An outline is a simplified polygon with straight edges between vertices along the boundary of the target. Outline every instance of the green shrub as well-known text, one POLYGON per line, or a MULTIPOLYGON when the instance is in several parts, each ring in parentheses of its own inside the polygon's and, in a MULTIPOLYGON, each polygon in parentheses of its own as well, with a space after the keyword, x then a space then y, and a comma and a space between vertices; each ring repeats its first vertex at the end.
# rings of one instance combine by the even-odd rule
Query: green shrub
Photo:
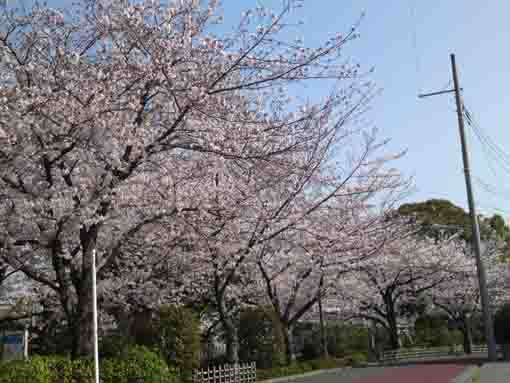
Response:
MULTIPOLYGON (((369 340, 368 331, 365 327, 347 324, 330 324, 326 326, 327 336, 327 346, 329 354, 334 357, 339 358, 345 357, 347 354, 366 351, 368 348, 369 340)), ((316 339, 316 358, 320 350, 320 341, 319 328, 316 327, 314 339, 316 339)), ((378 340, 378 343, 383 343, 383 340, 378 340)))
POLYGON ((286 366, 282 366, 269 369, 257 369, 257 381, 267 380, 273 378, 304 374, 315 370, 336 368, 345 366, 345 364, 342 360, 334 359, 317 359, 303 362, 296 362, 286 366))
POLYGON ((496 341, 499 344, 510 344, 510 303, 507 303, 500 308, 496 313, 494 317, 494 329, 496 341))
POLYGON ((251 362, 255 361, 258 367, 264 369, 285 365, 286 361, 284 335, 281 323, 277 313, 270 307, 262 308, 248 308, 243 310, 240 315, 240 319, 238 323, 238 331, 240 347, 240 358, 241 362, 251 362))
POLYGON ((315 337, 311 338, 309 338, 305 340, 302 351, 302 358, 305 360, 310 360, 318 358, 320 355, 320 341, 316 341, 315 337))
POLYGON ((168 364, 174 367, 179 371, 183 381, 188 381, 191 377, 192 370, 199 367, 200 363, 200 322, 192 310, 183 307, 179 307, 171 306, 160 309, 157 327, 158 331, 158 341, 157 346, 168 364))
POLYGON ((101 337, 99 345, 99 351, 101 359, 106 358, 117 358, 129 347, 130 343, 129 337, 119 332, 118 333, 114 333, 101 337))
POLYGON ((89 360, 73 360, 66 358, 52 357, 54 358, 47 358, 46 362, 51 371, 52 383, 88 383, 93 381, 94 373, 93 366, 93 362, 89 360))
POLYGON ((329 358, 330 359, 317 359, 309 361, 308 362, 312 367, 313 370, 322 369, 328 369, 342 367, 343 365, 341 360, 329 358))
POLYGON ((40 357, 34 357, 27 361, 16 361, 0 363, 0 382, 5 383, 52 383, 50 367, 45 359, 40 357))
MULTIPOLYGON (((26 361, 14 361, 0 364, 0 383, 88 383, 93 382, 93 363, 89 360, 71 360, 66 358, 52 357, 34 357, 26 361)), ((103 360, 100 367, 101 379, 102 383, 130 383, 133 379, 140 378, 146 383, 178 383, 177 374, 165 362, 159 355, 143 347, 135 347, 125 352, 121 358, 103 360)))
POLYGON ((241 311, 238 329, 240 348, 239 358, 241 362, 248 362, 255 361, 257 366, 261 368, 269 368, 273 366, 273 328, 273 324, 270 315, 260 308, 248 308, 241 311))
POLYGON ((359 367, 363 365, 367 362, 367 357, 365 353, 355 353, 350 355, 346 358, 348 363, 354 367, 359 367))
POLYGON ((142 346, 136 346, 123 353, 119 359, 106 359, 101 366, 101 373, 102 383, 129 383, 134 379, 143 379, 143 383, 175 383, 177 380, 175 371, 171 369, 159 355, 142 346))

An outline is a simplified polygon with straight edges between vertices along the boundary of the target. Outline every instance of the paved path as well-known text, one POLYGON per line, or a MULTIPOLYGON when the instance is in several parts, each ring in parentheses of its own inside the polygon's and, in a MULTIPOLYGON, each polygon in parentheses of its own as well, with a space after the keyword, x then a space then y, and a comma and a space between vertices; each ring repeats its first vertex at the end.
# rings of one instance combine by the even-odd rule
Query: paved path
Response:
MULTIPOLYGON (((420 365, 397 367, 376 367, 345 369, 341 371, 329 372, 318 375, 293 379, 291 382, 304 383, 448 383, 463 372, 468 367, 464 365, 446 364, 433 365, 429 364, 427 365, 420 365)), ((510 379, 504 382, 509 383, 510 379)))
POLYGON ((353 383, 438 383, 448 383, 463 372, 466 368, 466 366, 450 364, 445 364, 435 365, 432 364, 428 365, 421 365, 389 368, 386 370, 375 376, 365 377, 354 381, 353 383))
POLYGON ((488 363, 482 366, 480 370, 480 383, 506 383, 510 382, 510 363, 504 362, 499 363, 488 363))

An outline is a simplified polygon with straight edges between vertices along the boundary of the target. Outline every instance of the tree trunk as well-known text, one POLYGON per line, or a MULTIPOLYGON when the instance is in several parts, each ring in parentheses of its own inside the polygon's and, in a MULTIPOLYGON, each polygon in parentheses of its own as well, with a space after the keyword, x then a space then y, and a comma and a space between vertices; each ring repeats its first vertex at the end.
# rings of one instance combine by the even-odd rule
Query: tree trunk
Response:
POLYGON ((239 347, 238 330, 235 322, 229 313, 225 305, 224 298, 217 290, 216 295, 216 299, 219 309, 220 319, 226 338, 227 357, 227 361, 232 364, 239 364, 239 347))
POLYGON ((215 298, 218 309, 220 316, 220 321, 225 332, 226 339, 227 357, 228 362, 232 364, 239 364, 239 344, 238 331, 237 324, 233 317, 232 313, 229 313, 225 303, 224 291, 218 288, 218 284, 215 287, 215 298))
POLYGON ((230 320, 225 320, 225 330, 226 334, 227 358, 228 362, 232 364, 239 364, 239 341, 237 328, 234 323, 230 320))
POLYGON ((510 344, 502 344, 503 358, 504 361, 510 361, 510 344))
POLYGON ((80 231, 80 240, 82 247, 83 255, 82 262, 81 279, 79 285, 75 286, 77 293, 77 301, 75 310, 74 321, 70 324, 73 331, 73 343, 72 358, 92 358, 94 353, 93 340, 93 322, 92 302, 93 298, 92 293, 92 251, 95 249, 98 227, 94 225, 87 230, 83 226, 80 231))
POLYGON ((321 351, 322 357, 326 359, 329 358, 326 329, 324 321, 323 311, 322 304, 322 298, 320 293, 318 301, 319 309, 320 328, 321 346, 321 351))
POLYGON ((384 297, 387 315, 388 329, 390 341, 390 345, 392 350, 396 350, 400 348, 400 344, 398 331, 397 320, 394 304, 391 294, 391 292, 387 292, 384 297))
POLYGON ((287 324, 283 324, 283 328, 285 341, 285 348, 287 365, 292 363, 295 362, 296 358, 294 344, 294 335, 293 337, 294 326, 292 325, 287 324))
POLYGON ((463 349, 465 354, 471 354, 472 352, 472 335, 470 323, 469 318, 465 317, 463 317, 461 331, 463 335, 463 349))
POLYGON ((375 340, 377 331, 375 322, 370 324, 371 325, 367 325, 368 342, 367 346, 370 354, 373 355, 374 359, 379 360, 379 356, 377 352, 376 339, 375 340))
POLYGON ((284 327, 281 322, 279 315, 273 310, 271 310, 272 336, 273 343, 272 352, 272 366, 277 367, 282 366, 286 364, 286 345, 284 331, 283 329, 284 327))
MULTIPOLYGON (((71 353, 73 359, 78 358, 92 358, 94 350, 93 345, 93 326, 92 322, 93 318, 92 311, 92 296, 91 292, 84 288, 79 291, 77 306, 75 314, 70 325, 73 338, 72 341, 72 349, 71 353)), ((88 287, 88 283, 84 285, 88 287)))
MULTIPOLYGON (((92 293, 92 269, 88 267, 83 271, 82 288, 78 291, 77 316, 76 314, 78 324, 77 329, 77 345, 76 356, 79 357, 92 358, 94 353, 93 340, 93 323, 92 300, 93 300, 92 293)), ((91 258, 86 262, 91 268, 91 258)))
POLYGON ((396 350, 400 348, 399 336, 398 331, 398 327, 396 322, 396 318, 389 318, 388 322, 389 326, 388 328, 390 344, 392 350, 396 350))

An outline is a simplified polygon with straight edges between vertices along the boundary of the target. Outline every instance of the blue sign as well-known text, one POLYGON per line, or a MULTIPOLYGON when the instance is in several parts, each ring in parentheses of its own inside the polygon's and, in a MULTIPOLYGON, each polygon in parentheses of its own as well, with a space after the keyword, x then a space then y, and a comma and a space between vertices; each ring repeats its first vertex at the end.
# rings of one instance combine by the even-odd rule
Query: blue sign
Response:
POLYGON ((23 336, 21 335, 6 335, 2 337, 2 343, 5 344, 23 344, 23 336))

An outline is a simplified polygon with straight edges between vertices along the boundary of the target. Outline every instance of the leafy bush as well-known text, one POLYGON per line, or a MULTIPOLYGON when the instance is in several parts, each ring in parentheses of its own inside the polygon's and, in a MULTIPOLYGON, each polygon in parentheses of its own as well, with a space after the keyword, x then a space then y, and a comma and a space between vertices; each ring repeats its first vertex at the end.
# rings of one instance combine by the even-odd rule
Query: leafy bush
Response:
POLYGON ((330 359, 317 359, 309 361, 308 360, 308 364, 312 367, 313 370, 322 369, 327 369, 336 368, 344 366, 344 364, 341 360, 329 358, 330 359))
POLYGON ((239 355, 241 362, 248 362, 255 361, 257 365, 262 368, 268 368, 272 367, 272 363, 273 341, 272 337, 273 325, 271 318, 264 310, 256 308, 249 308, 242 311, 240 315, 239 326, 238 330, 240 347, 240 353, 239 355))
POLYGON ((420 315, 415 322, 415 342, 417 346, 428 347, 437 347, 448 346, 454 343, 456 340, 452 331, 449 331, 447 318, 443 316, 420 315))
POLYGON ((494 317, 494 329, 496 340, 498 344, 510 344, 510 303, 507 303, 500 308, 496 313, 494 317))
POLYGON ((102 383, 129 383, 135 379, 143 379, 143 383, 173 383, 177 382, 176 374, 165 362, 159 355, 142 346, 135 346, 124 353, 120 359, 107 359, 102 363, 101 370, 102 383))
POLYGON ((160 310, 157 327, 158 331, 158 341, 157 346, 168 364, 177 368, 180 372, 182 380, 186 381, 190 379, 192 370, 199 367, 200 363, 200 321, 190 309, 183 307, 170 306, 160 310))
MULTIPOLYGON (((334 357, 340 358, 344 357, 348 354, 358 352, 362 352, 367 350, 369 342, 368 330, 364 327, 346 324, 334 325, 327 326, 327 345, 329 354, 334 357)), ((378 340, 378 343, 382 344, 383 340, 378 340)), ((316 339, 320 339, 318 335, 316 339)))
MULTIPOLYGON (((93 381, 93 363, 89 360, 71 360, 66 358, 50 357, 34 357, 26 361, 16 361, 0 364, 0 383, 89 383, 93 381)), ((100 369, 102 383, 130 383, 133 379, 140 378, 146 383, 174 383, 178 381, 177 374, 168 367, 163 359, 156 354, 143 347, 135 347, 125 352, 121 358, 103 360, 100 369)))
POLYGON ((101 359, 106 358, 116 358, 120 356, 130 345, 130 341, 129 337, 119 332, 112 333, 101 337, 99 345, 99 351, 101 359))
POLYGON ((53 383, 51 380, 52 376, 52 372, 46 360, 40 357, 32 357, 29 362, 21 361, 17 361, 2 363, 0 363, 0 382, 5 383, 53 383))
POLYGON ((301 362, 297 362, 287 366, 283 366, 277 367, 270 369, 261 369, 257 370, 257 380, 260 381, 280 377, 304 374, 315 370, 337 368, 345 366, 345 364, 342 360, 334 359, 318 359, 309 361, 301 362))
POLYGON ((258 367, 265 369, 284 365, 286 361, 285 350, 284 337, 278 317, 272 308, 250 308, 242 311, 240 317, 238 330, 240 346, 240 353, 239 357, 242 362, 250 362, 255 361, 258 367))
POLYGON ((47 358, 46 361, 51 371, 52 383, 88 383, 93 381, 94 373, 92 360, 73 360, 66 358, 47 358))
POLYGON ((348 364, 352 365, 354 367, 359 367, 363 365, 367 362, 367 357, 365 353, 356 353, 349 355, 346 359, 348 364))

